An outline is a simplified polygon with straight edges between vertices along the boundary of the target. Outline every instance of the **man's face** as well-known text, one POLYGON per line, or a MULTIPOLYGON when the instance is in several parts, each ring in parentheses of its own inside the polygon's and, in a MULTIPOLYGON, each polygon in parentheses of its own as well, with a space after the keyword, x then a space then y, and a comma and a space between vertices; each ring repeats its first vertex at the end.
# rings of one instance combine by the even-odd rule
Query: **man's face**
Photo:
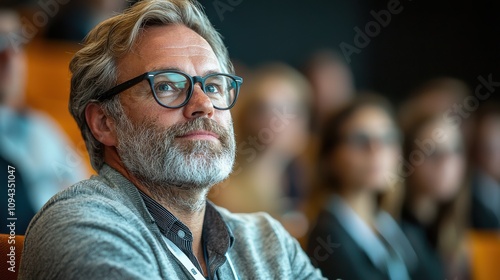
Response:
MULTIPOLYGON (((223 180, 229 175, 234 161, 235 147, 234 136, 230 112, 214 109, 210 100, 201 89, 199 85, 195 85, 193 94, 188 104, 180 109, 169 109, 161 106, 154 100, 148 81, 144 81, 119 95, 126 116, 116 118, 116 126, 117 152, 127 170, 147 185, 154 187, 176 186, 182 188, 191 188, 205 189, 223 180)), ((211 72, 222 72, 220 65, 210 45, 199 35, 187 27, 180 25, 149 27, 142 33, 132 51, 118 61, 118 84, 130 79, 145 72, 164 69, 176 69, 193 76, 204 76, 211 72)))

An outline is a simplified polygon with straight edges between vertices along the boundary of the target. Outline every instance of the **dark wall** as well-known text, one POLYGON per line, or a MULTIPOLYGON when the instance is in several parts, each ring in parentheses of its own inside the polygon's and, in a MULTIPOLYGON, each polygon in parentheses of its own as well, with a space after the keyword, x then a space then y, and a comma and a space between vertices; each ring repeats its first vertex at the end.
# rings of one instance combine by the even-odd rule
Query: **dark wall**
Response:
POLYGON ((213 1, 202 1, 213 24, 222 34, 233 58, 250 66, 254 66, 270 60, 282 60, 299 67, 311 52, 319 48, 329 47, 341 52, 339 45, 343 42, 358 49, 348 57, 355 76, 358 88, 375 90, 387 94, 396 102, 401 101, 410 89, 427 79, 439 76, 449 75, 465 80, 472 88, 478 84, 477 76, 493 74, 493 80, 500 80, 500 11, 498 1, 491 0, 465 1, 435 1, 401 0, 398 5, 392 0, 354 0, 350 1, 302 0, 276 1, 254 0, 229 0, 213 1), (393 4, 390 22, 377 30, 371 22, 375 20, 370 11, 377 12, 388 9, 388 4, 393 4), (355 26, 363 30, 367 25, 371 25, 373 36, 369 37, 369 43, 362 46, 356 44, 355 26))

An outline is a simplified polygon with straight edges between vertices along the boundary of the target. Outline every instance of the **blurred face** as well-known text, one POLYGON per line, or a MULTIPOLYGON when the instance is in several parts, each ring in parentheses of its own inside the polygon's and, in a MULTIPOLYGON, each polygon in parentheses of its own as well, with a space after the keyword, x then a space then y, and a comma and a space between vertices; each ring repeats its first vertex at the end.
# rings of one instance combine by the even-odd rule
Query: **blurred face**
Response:
POLYGON ((26 66, 24 54, 20 46, 14 46, 12 40, 14 32, 18 32, 20 28, 20 24, 17 15, 13 13, 0 11, 0 104, 17 105, 22 96, 23 86, 24 87, 26 66))
POLYGON ((259 137, 259 142, 266 145, 266 149, 271 149, 285 156, 294 156, 302 151, 306 143, 308 135, 308 119, 304 102, 303 93, 298 91, 297 87, 288 80, 278 77, 271 77, 260 83, 257 92, 250 94, 258 94, 257 100, 251 105, 250 112, 246 119, 246 124, 251 134, 259 137))
POLYGON ((485 117, 480 125, 479 123, 478 134, 475 136, 479 139, 477 144, 478 146, 478 153, 477 155, 479 167, 485 172, 500 182, 500 115, 493 115, 486 118, 485 117))
POLYGON ((449 109, 456 103, 461 103, 464 101, 459 99, 460 97, 459 93, 453 91, 439 90, 431 90, 433 91, 428 91, 424 93, 418 98, 416 103, 419 109, 422 110, 430 115, 433 114, 442 113, 449 109))
POLYGON ((314 69, 311 73, 310 80, 315 89, 316 97, 316 107, 321 115, 327 115, 334 110, 342 106, 351 99, 353 90, 353 84, 350 71, 346 67, 339 63, 333 63, 314 69))
POLYGON ((386 179, 389 173, 395 170, 398 156, 400 152, 399 139, 395 126, 390 117, 383 110, 373 106, 366 106, 359 109, 344 123, 341 138, 341 144, 331 153, 330 160, 330 169, 339 179, 341 184, 346 187, 379 191, 387 188, 389 183, 386 179))
MULTIPOLYGON (((215 110, 210 99, 201 89, 199 84, 195 85, 192 97, 186 106, 176 109, 162 108, 155 100, 147 81, 143 82, 121 93, 119 97, 123 106, 125 115, 116 121, 117 152, 128 172, 132 173, 155 192, 161 194, 164 188, 205 189, 223 180, 229 175, 234 161, 235 147, 230 111, 215 110)), ((122 83, 144 72, 162 69, 177 69, 193 76, 204 76, 212 72, 221 72, 221 68, 217 59, 209 44, 200 36, 189 28, 179 25, 164 26, 147 28, 139 39, 136 48, 118 62, 118 83, 122 83)))
MULTIPOLYGON (((414 164, 415 170, 410 179, 417 192, 431 197, 439 201, 445 202, 451 199, 456 195, 464 181, 466 163, 462 145, 462 138, 460 130, 454 129, 445 123, 441 122, 433 122, 423 127, 419 133, 417 133, 418 141, 425 141, 433 138, 433 130, 442 128, 444 137, 442 139, 441 143, 432 142, 436 146, 426 156, 422 164, 414 164)), ((415 149, 420 149, 416 146, 415 149)))

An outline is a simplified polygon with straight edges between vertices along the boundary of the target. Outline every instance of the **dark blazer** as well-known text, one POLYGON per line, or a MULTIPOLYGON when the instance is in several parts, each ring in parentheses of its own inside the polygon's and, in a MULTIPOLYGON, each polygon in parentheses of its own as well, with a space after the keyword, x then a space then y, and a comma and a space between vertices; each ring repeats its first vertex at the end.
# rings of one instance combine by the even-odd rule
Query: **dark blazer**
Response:
POLYGON ((389 279, 387 272, 379 270, 371 261, 366 254, 350 236, 342 226, 336 217, 327 211, 322 211, 319 216, 316 224, 309 238, 307 251, 314 265, 321 269, 323 275, 329 279, 358 280, 371 279, 369 280, 389 279))
POLYGON ((473 178, 472 183, 471 208, 471 224, 474 229, 487 230, 495 230, 500 229, 500 220, 493 211, 492 209, 485 205, 485 204, 480 197, 478 189, 482 183, 480 175, 476 173, 473 178))
POLYGON ((477 196, 473 194, 471 200, 471 221, 473 229, 487 230, 491 230, 500 229, 500 222, 492 211, 483 204, 483 203, 477 196))
POLYGON ((411 278, 417 280, 421 279, 432 280, 441 280, 446 278, 443 264, 439 255, 431 241, 427 231, 412 218, 403 214, 403 220, 401 224, 402 229, 414 249, 418 259, 417 266, 411 273, 411 278))

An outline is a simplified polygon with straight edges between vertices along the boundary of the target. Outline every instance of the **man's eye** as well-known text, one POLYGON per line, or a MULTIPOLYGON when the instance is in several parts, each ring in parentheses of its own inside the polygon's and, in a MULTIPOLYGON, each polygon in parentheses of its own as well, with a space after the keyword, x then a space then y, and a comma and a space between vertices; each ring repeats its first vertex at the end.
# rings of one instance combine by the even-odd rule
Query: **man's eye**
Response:
POLYGON ((174 89, 171 84, 165 83, 161 83, 156 86, 156 90, 162 92, 169 91, 173 91, 174 89))
POLYGON ((208 93, 220 93, 220 86, 214 84, 210 84, 205 86, 205 92, 208 93))
POLYGON ((157 95, 160 96, 170 96, 182 93, 184 89, 184 87, 182 86, 186 85, 182 83, 164 82, 160 82, 155 85, 155 90, 157 95))

